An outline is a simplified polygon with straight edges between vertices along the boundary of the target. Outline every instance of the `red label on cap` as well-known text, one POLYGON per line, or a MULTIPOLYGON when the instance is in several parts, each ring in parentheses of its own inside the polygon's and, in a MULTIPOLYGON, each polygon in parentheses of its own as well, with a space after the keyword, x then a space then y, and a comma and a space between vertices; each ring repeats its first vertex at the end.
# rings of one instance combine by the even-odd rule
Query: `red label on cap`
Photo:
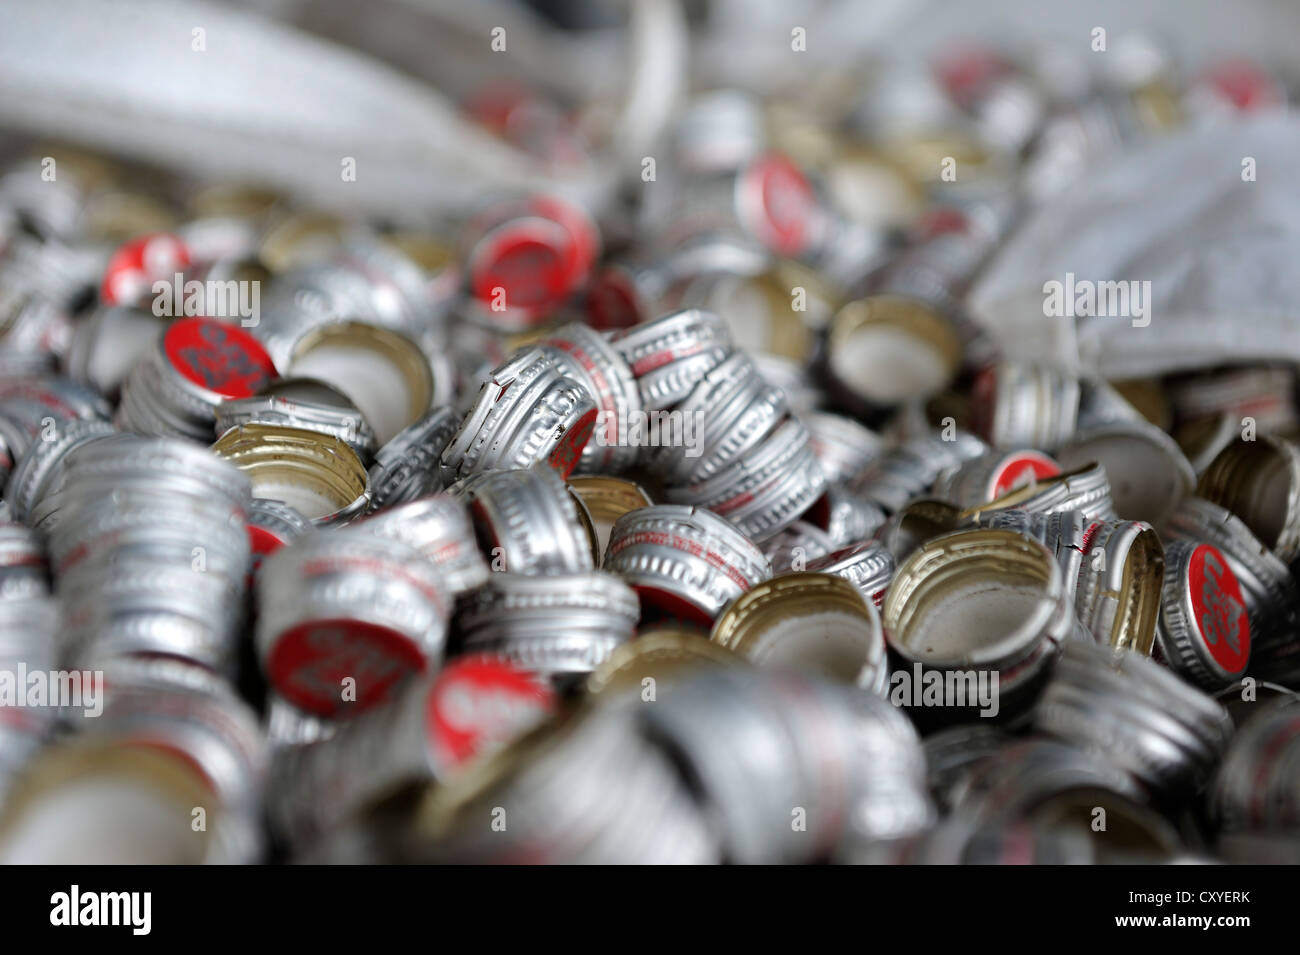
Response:
POLYGON ((997 369, 995 365, 986 365, 977 372, 972 383, 972 430, 986 440, 990 440, 995 412, 995 403, 997 392, 997 369))
POLYGON ((946 51, 936 66, 936 72, 940 81, 957 103, 967 103, 977 96, 991 81, 1010 72, 1008 64, 992 50, 978 46, 963 46, 946 51))
POLYGON ((404 679, 425 669, 426 659, 419 647, 403 634, 387 628, 359 621, 341 619, 310 621, 293 627, 282 633, 268 657, 267 669, 269 681, 288 700, 308 712, 324 716, 351 716, 386 701, 395 687, 404 679))
POLYGON ((267 529, 249 523, 248 530, 250 540, 252 561, 251 566, 251 574, 256 575, 260 569, 263 560, 284 545, 285 541, 267 529))
MULTIPOLYGON (((100 295, 103 302, 110 305, 140 304, 152 294, 154 281, 166 280, 170 285, 178 271, 182 271, 191 264, 188 248, 178 236, 168 233, 154 233, 131 240, 120 247, 111 256, 101 284, 100 295)), ((170 301, 172 294, 170 289, 165 293, 170 301)))
POLYGON ((570 341, 559 338, 544 339, 542 344, 561 350, 572 357, 587 374, 594 392, 592 396, 596 401, 598 409, 615 413, 617 409, 617 401, 613 387, 597 362, 580 346, 570 341))
POLYGON ((637 531, 621 537, 611 543, 609 554, 617 554, 631 546, 646 544, 667 546, 701 558, 722 572, 740 587, 743 591, 750 589, 754 584, 722 556, 696 541, 663 531, 637 531))
POLYGON ((634 585, 633 588, 643 606, 658 609, 670 617, 684 620, 707 627, 711 627, 714 619, 712 615, 679 594, 661 588, 644 585, 634 585))
POLYGON ((757 224, 761 239, 780 255, 795 257, 805 252, 812 238, 811 231, 814 220, 820 211, 816 195, 802 171, 787 156, 770 154, 756 160, 745 173, 747 184, 758 201, 760 220, 757 224))
POLYGON ((1094 538, 1103 525, 1099 522, 1092 522, 1085 529, 1081 539, 1080 552, 1086 554, 1090 552, 1094 538))
POLYGON ((473 242, 468 271, 471 294, 491 312, 538 320, 563 303, 585 280, 598 255, 600 240, 596 225, 581 208, 553 196, 539 195, 499 204, 475 219, 469 228, 471 234, 479 236, 473 242))
POLYGON ((551 688, 530 674, 504 661, 488 656, 474 656, 457 659, 439 674, 428 698, 427 717, 430 739, 436 758, 449 766, 457 766, 477 755, 497 748, 538 723, 554 710, 556 699, 551 688))
POLYGON ((219 793, 220 788, 203 764, 197 759, 195 755, 172 740, 145 732, 127 736, 115 744, 119 746, 138 746, 163 754, 176 760, 197 777, 206 788, 219 793))
POLYGON ((924 213, 916 226, 916 241, 920 242, 935 239, 946 235, 967 233, 971 228, 971 222, 967 215, 959 209, 949 206, 940 206, 924 213))
POLYGON ((504 136, 512 116, 518 109, 536 101, 536 93, 526 85, 510 79, 490 81, 474 91, 462 104, 462 111, 472 119, 496 133, 504 136))
POLYGON ((639 323, 642 317, 636 303, 635 294, 620 274, 609 270, 598 278, 588 293, 587 300, 588 315, 591 326, 600 330, 629 328, 639 323))
POLYGON ((1207 543, 1195 548, 1190 562, 1189 583, 1194 619, 1192 623, 1217 663, 1230 674, 1243 672, 1249 659, 1250 645, 1249 621, 1239 583, 1220 551, 1207 543))
POLYGON ((1282 98, 1277 81, 1253 63, 1237 60, 1218 65, 1208 73, 1207 80, 1211 88, 1221 97, 1239 111, 1244 112, 1273 107, 1280 105, 1282 98))
MULTIPOLYGON (((0 398, 20 398, 26 401, 38 403, 64 417, 75 419, 79 417, 78 409, 60 399, 57 393, 47 388, 41 379, 13 379, 0 384, 0 398)), ((32 433, 34 437, 37 429, 32 427, 32 433)))
POLYGON ((631 366, 634 376, 639 378, 647 375, 651 372, 674 362, 697 355, 715 346, 708 342, 702 341, 684 343, 658 352, 650 353, 632 362, 631 366))
POLYGON ((557 223, 565 229, 571 240, 572 259, 570 266, 572 270, 571 283, 576 284, 583 279, 599 256, 600 246, 599 230, 588 214, 581 208, 569 202, 550 195, 536 195, 530 198, 530 207, 538 214, 557 223))
POLYGON ((192 382, 228 398, 244 398, 252 395, 278 376, 272 360, 260 343, 250 335, 238 328, 212 319, 199 317, 183 319, 172 324, 166 332, 163 345, 166 356, 177 371, 192 382))
POLYGON ((248 527, 252 552, 258 560, 270 555, 283 546, 284 542, 281 538, 264 528, 250 523, 248 527))
POLYGON ((559 229, 540 229, 527 222, 506 229, 491 239, 481 254, 472 274, 473 295, 491 309, 541 313, 561 303, 571 290, 569 262, 570 254, 564 245, 559 229))
POLYGON ((1009 456, 1003 464, 993 476, 991 498, 995 498, 1016 488, 1033 485, 1041 479, 1058 476, 1061 472, 1060 467, 1049 457, 1037 451, 1021 451, 1009 456))
POLYGON ((596 409, 591 409, 567 432, 548 457, 548 463, 565 478, 567 479, 576 467, 583 451, 591 437, 597 417, 596 409))

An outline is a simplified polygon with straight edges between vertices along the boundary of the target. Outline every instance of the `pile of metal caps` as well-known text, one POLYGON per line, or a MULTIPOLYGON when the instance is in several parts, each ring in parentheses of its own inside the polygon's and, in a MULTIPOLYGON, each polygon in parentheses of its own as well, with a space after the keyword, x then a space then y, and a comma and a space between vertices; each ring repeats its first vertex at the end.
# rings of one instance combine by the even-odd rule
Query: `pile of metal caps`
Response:
POLYGON ((484 197, 480 214, 413 232, 322 216, 255 189, 198 185, 59 148, 11 161, 0 182, 0 709, 0 860, 198 862, 1065 862, 1300 859, 1300 451, 1294 368, 1263 364, 1120 382, 1010 362, 962 310, 965 289, 1022 213, 1108 151, 1184 123, 1279 105, 1284 85, 1248 63, 1183 82, 1167 61, 1065 90, 1000 53, 971 47, 922 73, 874 78, 871 95, 700 93, 622 207, 586 210, 557 195, 484 197))

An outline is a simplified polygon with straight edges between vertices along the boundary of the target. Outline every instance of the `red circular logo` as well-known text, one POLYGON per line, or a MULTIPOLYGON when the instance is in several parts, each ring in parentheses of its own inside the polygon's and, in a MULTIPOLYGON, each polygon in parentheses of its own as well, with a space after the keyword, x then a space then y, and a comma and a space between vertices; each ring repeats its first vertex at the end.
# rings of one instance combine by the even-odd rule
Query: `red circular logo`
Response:
POLYGON ((604 330, 630 328, 639 323, 641 318, 634 293, 624 278, 616 271, 607 271, 596 280, 588 291, 587 300, 589 322, 595 329, 604 330))
POLYGON ((1189 583, 1195 627, 1216 662, 1228 673, 1240 673, 1246 668, 1250 651, 1250 632, 1248 616, 1239 583, 1220 551, 1211 545, 1201 544, 1193 551, 1189 571, 1189 583))
MULTIPOLYGON (((152 295, 155 282, 164 280, 171 284, 178 272, 182 272, 192 263, 187 245, 177 236, 169 233, 152 233, 129 241, 117 249, 110 258, 101 284, 100 295, 102 302, 109 305, 139 305, 152 295)), ((165 292, 170 303, 172 291, 165 292)))
POLYGON ((438 675, 427 700, 427 723, 434 755, 440 765, 448 768, 460 765, 477 755, 495 749, 538 723, 555 710, 556 697, 549 685, 506 662, 484 654, 455 660, 438 675))
POLYGON ((1274 78, 1254 64, 1247 61, 1235 60, 1220 64, 1209 71, 1206 79, 1211 89, 1238 111, 1247 112, 1275 107, 1281 104, 1283 97, 1274 78))
POLYGON ((781 256, 796 257, 805 252, 812 239, 812 227, 820 209, 816 195, 802 171, 788 158, 779 154, 769 154, 755 160, 746 173, 746 179, 758 200, 759 220, 756 224, 762 240, 781 256))
POLYGON ((491 311, 523 313, 540 316, 563 301, 572 289, 570 278, 570 255, 563 229, 556 225, 538 220, 525 220, 511 224, 486 239, 471 271, 471 284, 473 295, 491 311))
POLYGON ((387 701, 395 687, 406 678, 424 670, 427 662, 420 648, 402 633, 380 626, 354 620, 338 619, 310 621, 295 626, 281 634, 268 657, 267 670, 269 681, 286 699, 308 712, 329 717, 350 716, 387 701))
POLYGON ((471 93, 462 104, 462 111, 472 119, 497 134, 504 136, 507 131, 512 115, 518 110, 536 101, 536 95, 527 85, 508 79, 503 79, 486 83, 471 93))
POLYGON ((922 215, 916 228, 916 241, 920 242, 936 239, 942 236, 953 234, 963 234, 971 230, 970 220, 964 212, 952 206, 941 206, 930 210, 922 215))
POLYGON ((278 376, 271 358, 257 339, 237 327, 207 318, 198 317, 179 320, 170 325, 164 337, 164 351, 172 366, 189 381, 226 398, 243 398, 253 395, 278 376))
POLYGON ((259 559, 270 555, 280 548, 285 542, 279 537, 267 529, 254 524, 249 524, 248 528, 252 553, 259 559))
POLYGON ((1061 472, 1059 465, 1048 456, 1036 451, 1028 450, 1017 452, 1007 457, 992 478, 992 491, 990 498, 996 498, 1014 489, 1035 484, 1042 479, 1058 476, 1061 472))
POLYGON ((569 235, 572 247, 571 280, 574 284, 580 283, 600 254, 600 234, 596 225, 583 209, 569 202, 550 195, 535 195, 530 200, 530 207, 536 214, 560 224, 569 235))
POLYGON ((992 81, 1010 72, 1005 61, 990 49, 978 46, 964 46, 948 50, 940 59, 936 66, 936 74, 948 93, 959 103, 968 103, 974 98, 992 81))
POLYGON ((250 523, 248 527, 251 549, 251 572, 256 576, 264 559, 283 546, 285 541, 267 529, 250 523))
POLYGON ((586 413, 562 438, 548 458, 548 464, 567 479, 576 467, 586 446, 591 438, 598 414, 594 408, 586 413))

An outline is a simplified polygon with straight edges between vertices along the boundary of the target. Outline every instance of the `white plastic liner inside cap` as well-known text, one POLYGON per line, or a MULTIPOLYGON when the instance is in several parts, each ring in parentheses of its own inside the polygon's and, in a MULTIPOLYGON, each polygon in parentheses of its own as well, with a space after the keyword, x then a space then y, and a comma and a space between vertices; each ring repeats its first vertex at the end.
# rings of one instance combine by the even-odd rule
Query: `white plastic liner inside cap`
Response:
POLYGON ((929 396, 941 391, 951 378, 951 370, 940 353, 920 339, 892 326, 880 324, 861 327, 845 338, 831 354, 830 360, 834 374, 857 394, 882 404, 891 404, 912 398, 929 396))
POLYGON ((333 384, 353 402, 374 431, 379 445, 385 444, 410 423, 411 395, 401 369, 382 355, 372 350, 325 342, 310 349, 293 361, 289 372, 292 376, 316 378, 333 384))
POLYGON ((970 579, 949 585, 945 592, 928 595, 926 603, 897 638, 914 658, 936 665, 985 665, 997 663, 1023 637, 1025 643, 1043 629, 1052 610, 1043 585, 972 575, 970 579))
POLYGON ((878 659, 884 653, 883 640, 874 609, 869 607, 872 617, 867 619, 833 611, 800 616, 768 629, 746 646, 745 656, 753 662, 768 667, 799 670, 814 673, 838 682, 853 682, 867 664, 878 659))
POLYGON ((308 485, 299 478, 290 474, 253 474, 253 494, 255 498, 278 501, 291 506, 309 520, 323 518, 339 510, 349 502, 340 502, 308 485))
POLYGON ((725 321, 732 336, 735 347, 747 351, 766 351, 770 349, 773 331, 771 315, 768 300, 761 290, 752 283, 741 278, 719 281, 716 295, 709 303, 725 321))
POLYGON ((203 861, 206 839, 191 832, 189 810, 159 792, 129 779, 93 778, 64 784, 31 804, 0 849, 0 864, 195 864, 203 861))

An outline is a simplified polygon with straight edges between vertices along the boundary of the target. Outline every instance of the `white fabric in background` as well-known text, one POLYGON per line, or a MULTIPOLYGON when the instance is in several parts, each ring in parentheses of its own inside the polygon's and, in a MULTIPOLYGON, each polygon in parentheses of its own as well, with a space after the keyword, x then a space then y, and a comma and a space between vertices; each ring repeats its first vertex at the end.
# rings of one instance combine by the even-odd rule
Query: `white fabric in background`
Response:
POLYGON ((968 298, 973 313, 1012 357, 1079 367, 1111 378, 1140 376, 1233 361, 1300 360, 1300 118, 1276 116, 1232 125, 1193 130, 1113 158, 1030 215, 981 276, 968 298), (1067 271, 1078 279, 1151 281, 1150 325, 1136 329, 1129 318, 1080 318, 1076 322, 1044 316, 1044 282, 1065 281, 1067 271), (1256 182, 1242 181, 1242 158, 1256 159, 1256 182))

